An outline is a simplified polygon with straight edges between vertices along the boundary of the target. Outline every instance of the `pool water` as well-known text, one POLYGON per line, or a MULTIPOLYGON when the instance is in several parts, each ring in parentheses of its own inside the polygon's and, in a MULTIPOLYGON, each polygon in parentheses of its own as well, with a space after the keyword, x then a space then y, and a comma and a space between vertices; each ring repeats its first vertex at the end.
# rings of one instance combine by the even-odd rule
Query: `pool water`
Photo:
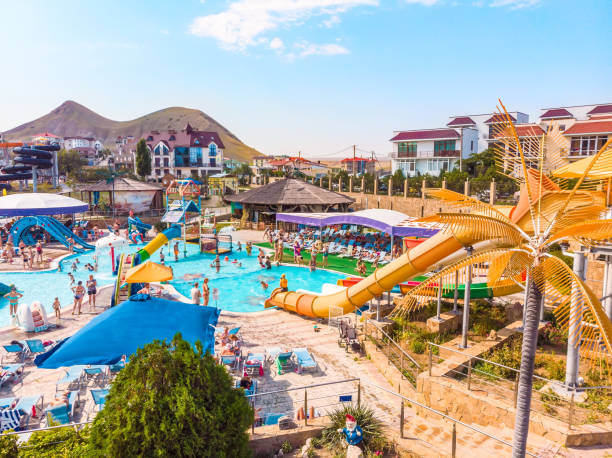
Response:
MULTIPOLYGON (((233 312, 251 312, 264 310, 263 303, 274 288, 278 287, 281 274, 286 274, 290 290, 305 289, 319 292, 324 283, 334 283, 345 275, 322 270, 311 272, 306 268, 291 266, 273 266, 271 270, 262 269, 257 261, 257 247, 249 258, 245 251, 229 253, 229 261, 222 260, 219 274, 211 265, 215 255, 207 254, 200 254, 197 245, 180 243, 180 254, 178 263, 170 254, 167 247, 162 248, 165 255, 165 264, 173 267, 175 279, 170 282, 180 293, 189 298, 194 282, 198 281, 200 289, 203 277, 209 278, 209 285, 211 293, 209 305, 233 312), (218 300, 214 301, 213 294, 214 289, 218 290, 218 300), (267 291, 262 287, 261 280, 269 285, 267 291)), ((20 299, 20 304, 40 301, 48 312, 52 311, 52 303, 57 296, 62 307, 73 304, 73 293, 70 288, 69 272, 74 261, 79 260, 77 269, 73 274, 76 281, 82 280, 84 285, 91 273, 97 281, 99 288, 106 285, 114 284, 116 277, 112 276, 110 254, 98 254, 98 272, 89 272, 84 266, 88 263, 94 264, 94 251, 65 258, 61 263, 61 271, 6 273, 0 274, 0 281, 8 285, 15 284, 18 290, 24 297, 20 299)), ((10 325, 8 300, 0 297, 0 327, 10 325)), ((124 252, 134 252, 144 245, 132 245, 124 252)), ((150 258, 155 262, 160 262, 160 250, 150 258)), ((84 297, 82 310, 87 310, 87 296, 84 297)))

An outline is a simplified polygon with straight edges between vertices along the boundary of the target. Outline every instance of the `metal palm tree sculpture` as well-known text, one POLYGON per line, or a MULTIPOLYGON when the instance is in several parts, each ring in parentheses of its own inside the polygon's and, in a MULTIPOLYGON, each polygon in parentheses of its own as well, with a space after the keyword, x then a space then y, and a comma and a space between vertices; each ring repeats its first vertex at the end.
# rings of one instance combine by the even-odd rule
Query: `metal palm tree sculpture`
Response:
POLYGON ((520 137, 502 102, 495 131, 496 144, 495 148, 498 170, 519 182, 521 190, 519 202, 508 215, 493 206, 445 189, 432 190, 430 194, 449 203, 469 209, 471 213, 440 213, 422 220, 441 223, 462 245, 472 247, 467 254, 455 259, 399 301, 393 315, 402 316, 427 304, 436 293, 439 287, 453 289, 456 273, 471 265, 488 264, 488 282, 491 287, 503 287, 516 284, 527 278, 528 295, 525 310, 523 340, 512 456, 523 457, 526 451, 540 310, 544 301, 551 306, 558 321, 569 333, 569 342, 579 346, 582 356, 606 366, 612 351, 612 325, 597 297, 566 263, 549 252, 552 245, 561 242, 573 242, 588 246, 612 239, 612 219, 600 219, 606 209, 610 192, 608 182, 608 199, 602 189, 603 183, 588 178, 590 169, 612 169, 612 139, 603 145, 579 179, 572 183, 547 177, 543 171, 559 167, 566 153, 565 145, 557 128, 553 127, 530 144, 520 137))

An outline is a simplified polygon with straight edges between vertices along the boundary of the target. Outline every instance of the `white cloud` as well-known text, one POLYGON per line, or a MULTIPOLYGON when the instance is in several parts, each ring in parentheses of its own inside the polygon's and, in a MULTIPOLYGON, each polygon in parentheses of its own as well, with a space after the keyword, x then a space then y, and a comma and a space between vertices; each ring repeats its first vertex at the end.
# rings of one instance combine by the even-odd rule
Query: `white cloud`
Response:
POLYGON ((539 4, 541 0, 493 0, 490 6, 493 7, 509 7, 512 9, 518 9, 530 7, 535 6, 539 4))
POLYGON ((338 15, 334 15, 323 21, 323 25, 327 28, 330 28, 340 23, 341 21, 340 17, 338 15))
POLYGON ((169 35, 169 31, 167 29, 163 29, 159 31, 161 32, 160 33, 164 35, 169 35))
POLYGON ((280 38, 276 37, 271 40, 269 45, 271 49, 276 50, 281 50, 284 48, 284 44, 282 40, 280 38))
POLYGON ((404 0, 408 3, 413 4, 420 4, 426 6, 432 6, 438 3, 439 3, 440 0, 404 0))
POLYGON ((349 50, 341 45, 331 43, 329 44, 316 44, 310 43, 306 41, 303 41, 295 44, 295 47, 299 49, 298 53, 300 57, 305 57, 315 55, 320 55, 329 56, 338 55, 349 54, 349 50))
POLYGON ((196 17, 189 28, 189 32, 197 36, 215 38, 224 48, 241 50, 268 41, 261 38, 264 34, 282 27, 288 28, 294 25, 299 25, 314 16, 323 16, 331 18, 359 6, 377 6, 380 0, 233 0, 225 10, 219 13, 196 17))

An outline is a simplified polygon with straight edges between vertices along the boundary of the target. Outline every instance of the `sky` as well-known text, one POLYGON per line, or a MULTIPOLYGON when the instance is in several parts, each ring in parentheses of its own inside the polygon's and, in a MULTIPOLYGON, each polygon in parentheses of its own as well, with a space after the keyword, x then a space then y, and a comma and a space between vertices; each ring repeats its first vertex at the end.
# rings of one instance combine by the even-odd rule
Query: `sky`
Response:
POLYGON ((306 156, 345 156, 347 146, 356 144, 359 152, 374 151, 379 158, 388 155, 393 130, 444 127, 450 115, 494 112, 499 97, 510 111, 523 111, 536 121, 540 108, 612 102, 612 51, 611 2, 606 0, 147 0, 107 0, 100 2, 76 0, 0 0, 3 10, 0 31, 0 132, 32 120, 71 99, 110 119, 127 120, 173 105, 200 109, 220 122, 247 144, 266 154, 294 154, 300 151, 306 156))

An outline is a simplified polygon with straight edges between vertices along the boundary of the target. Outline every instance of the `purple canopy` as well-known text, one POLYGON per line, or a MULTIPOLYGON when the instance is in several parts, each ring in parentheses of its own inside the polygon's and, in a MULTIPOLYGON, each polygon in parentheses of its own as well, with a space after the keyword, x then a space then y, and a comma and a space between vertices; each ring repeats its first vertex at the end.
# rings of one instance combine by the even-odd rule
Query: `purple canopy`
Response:
POLYGON ((416 218, 410 217, 397 211, 380 209, 369 209, 360 211, 347 213, 276 213, 276 220, 317 227, 320 228, 332 225, 347 224, 370 227, 387 233, 393 236, 412 237, 430 237, 436 234, 443 226, 436 223, 427 223, 415 222, 416 218))

